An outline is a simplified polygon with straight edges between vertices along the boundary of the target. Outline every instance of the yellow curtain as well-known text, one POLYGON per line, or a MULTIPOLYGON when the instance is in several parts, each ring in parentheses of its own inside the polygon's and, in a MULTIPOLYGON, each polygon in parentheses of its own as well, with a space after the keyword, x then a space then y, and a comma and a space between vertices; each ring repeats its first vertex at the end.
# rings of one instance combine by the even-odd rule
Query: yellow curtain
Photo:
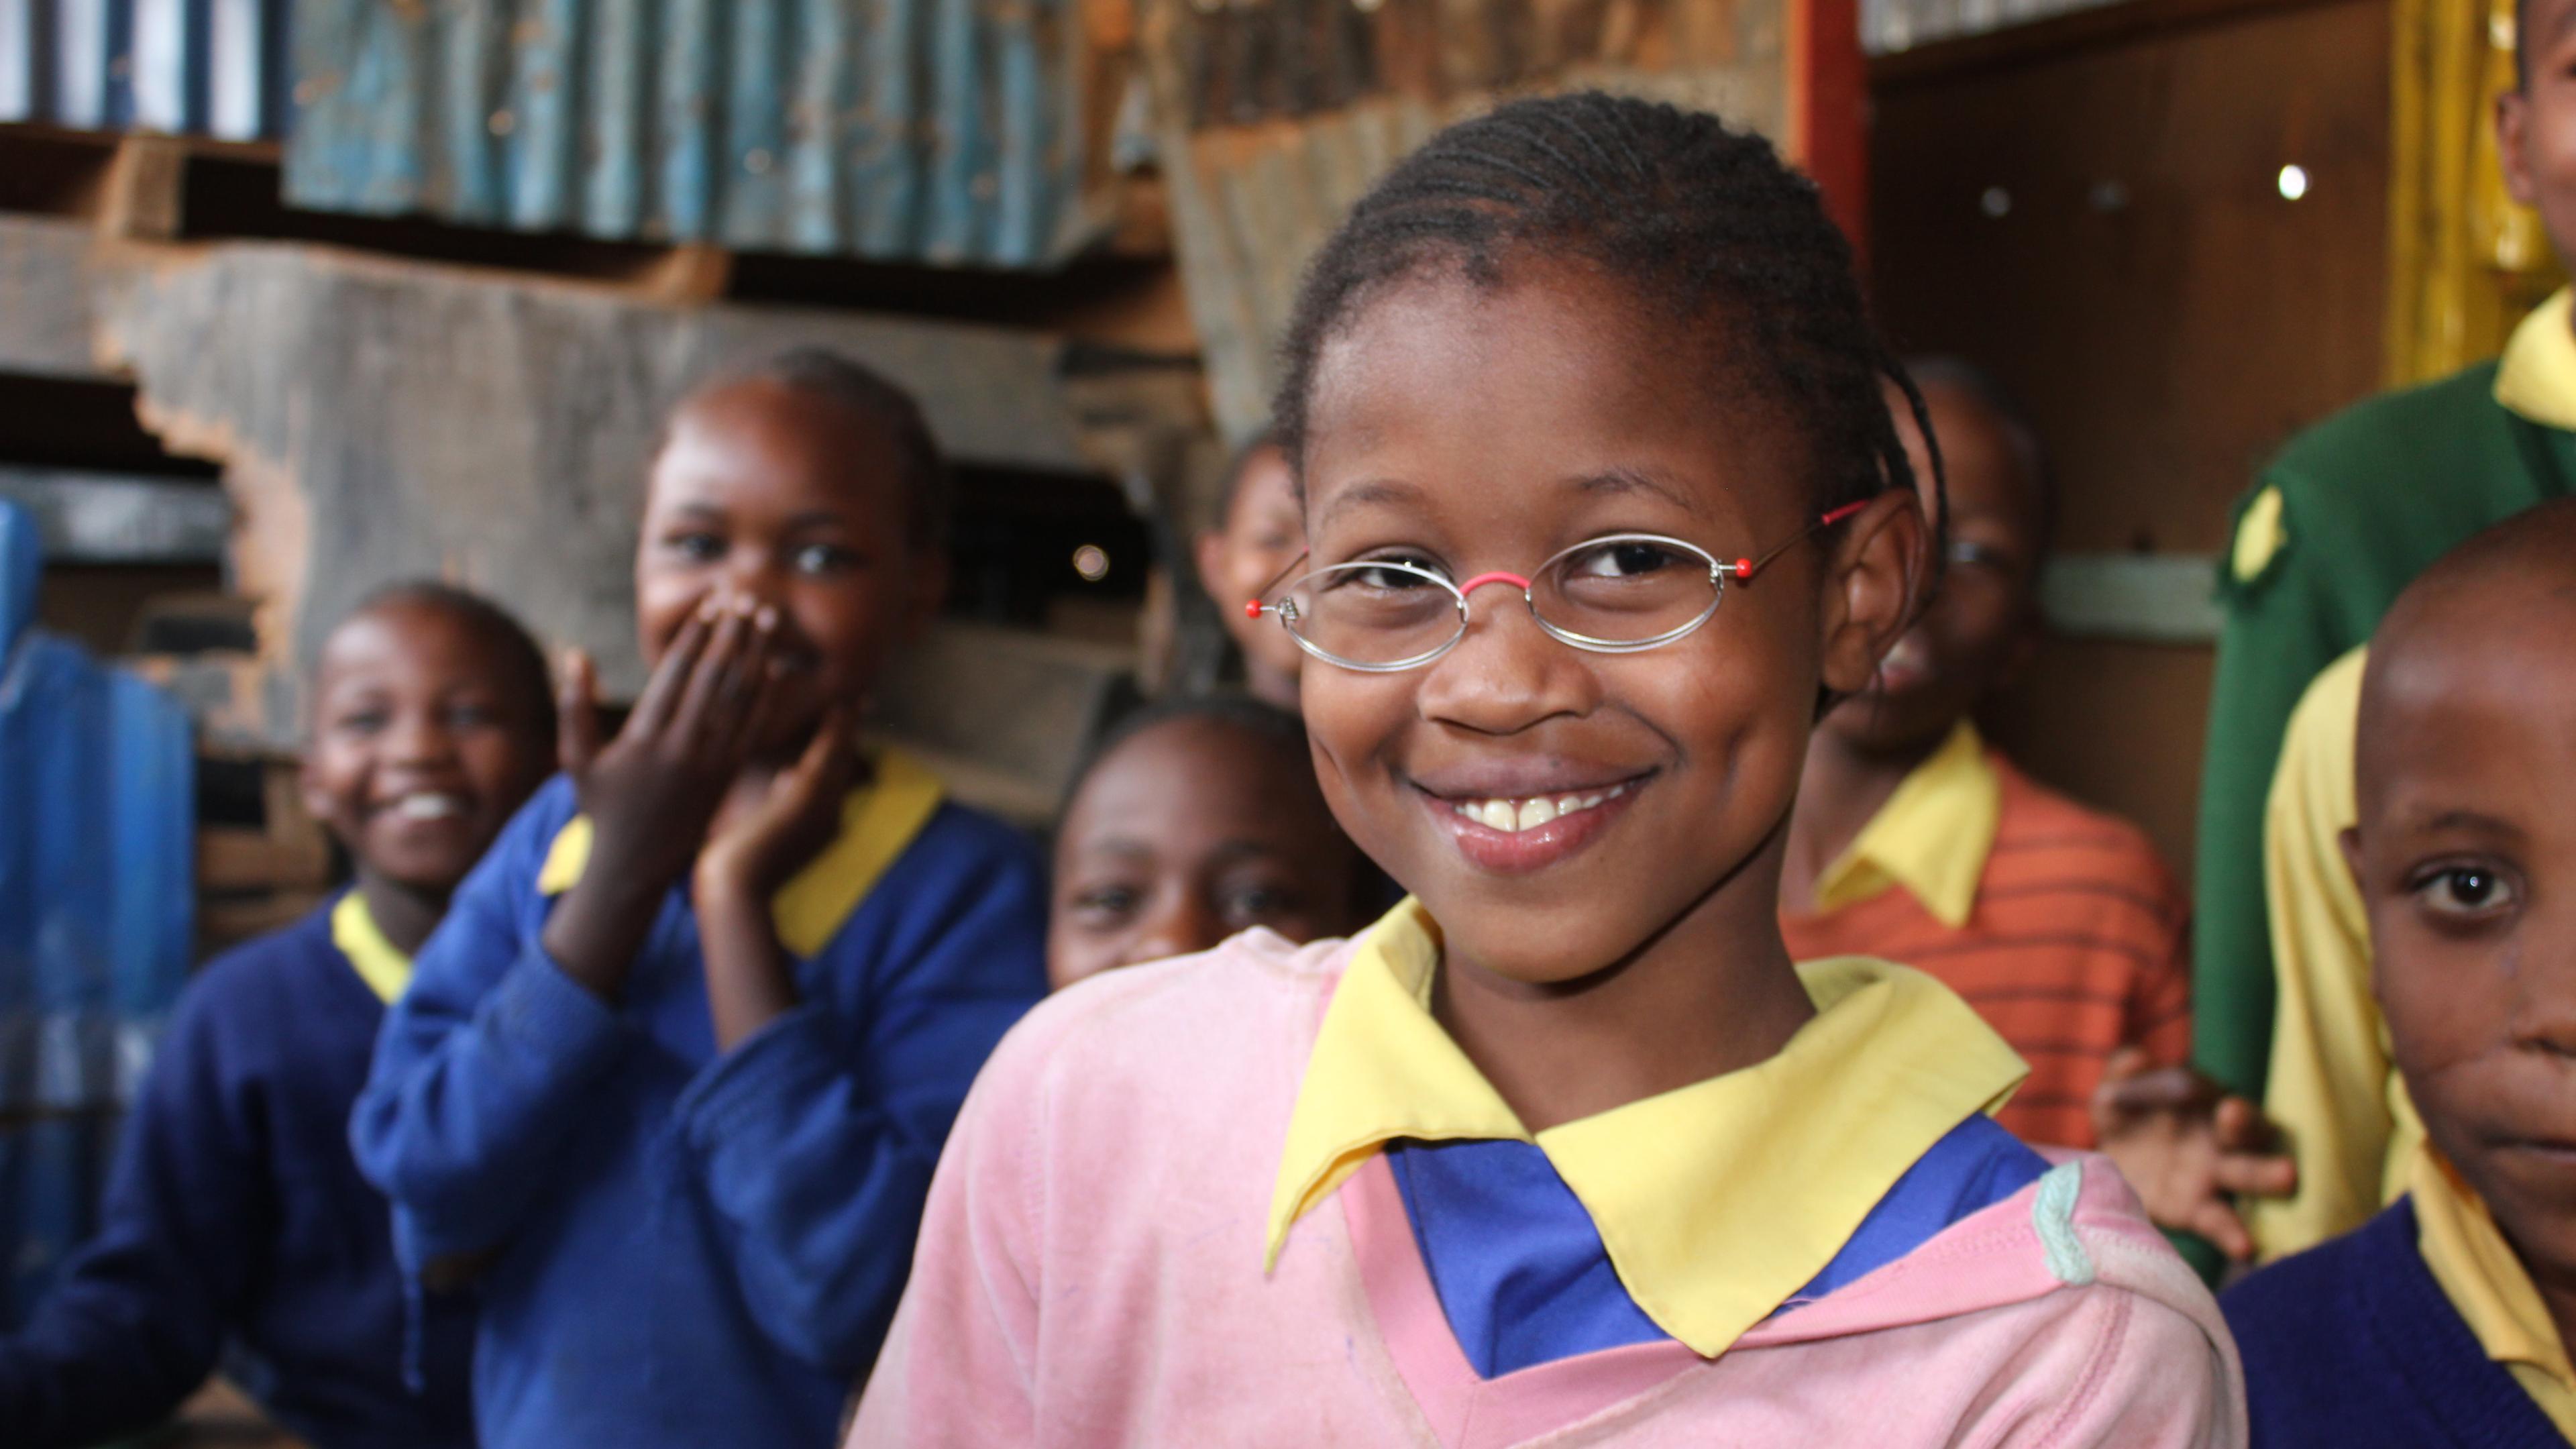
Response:
POLYGON ((2514 86, 2514 0, 2393 0, 2390 291, 2385 343, 2387 381, 2394 387, 2428 380, 2499 352, 2515 321, 2560 284, 2559 268, 2535 212, 2512 201, 2502 181, 2492 120, 2495 100, 2514 86))

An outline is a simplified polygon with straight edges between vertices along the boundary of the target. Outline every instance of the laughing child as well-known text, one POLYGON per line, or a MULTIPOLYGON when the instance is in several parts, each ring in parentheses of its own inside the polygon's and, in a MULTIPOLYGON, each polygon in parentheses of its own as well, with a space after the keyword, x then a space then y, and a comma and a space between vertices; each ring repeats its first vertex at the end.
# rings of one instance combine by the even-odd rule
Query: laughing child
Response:
POLYGON ((1793 966, 1776 916, 1784 828, 1819 705, 1862 687, 1916 608, 1931 555, 1908 464, 1878 389, 1889 363, 1816 192, 1761 140, 1669 106, 1589 94, 1515 103, 1439 134, 1380 181, 1314 260, 1296 310, 1277 418, 1301 479, 1311 559, 1263 605, 1311 655, 1300 689, 1319 781, 1345 831, 1414 896, 1355 940, 1294 948, 1254 932, 1202 956, 1114 973, 1043 1006, 993 1059, 944 1158, 905 1302, 851 1433, 854 1445, 1390 1444, 2238 1444, 2235 1362, 2212 1303, 2098 1157, 2047 1162, 1990 1120, 2026 1069, 1966 1004, 1925 974, 1860 957, 1793 966))
POLYGON ((378 593, 331 633, 320 654, 303 776, 305 803, 354 861, 355 885, 299 923, 218 957, 189 984, 122 1135, 99 1236, 79 1254, 25 1329, 0 1342, 0 1420, 19 1449, 85 1445, 136 1432, 168 1416, 221 1359, 275 1420, 317 1449, 463 1449, 473 1442, 466 1380, 473 1320, 464 1299, 439 1294, 425 1300, 416 1370, 407 1383, 405 1298, 387 1206, 351 1161, 346 1127, 380 1022, 458 884, 547 772, 555 723, 543 653, 513 620, 483 599, 438 584, 406 584, 378 593))
POLYGON ((2401 595, 2373 637, 2360 695, 2355 826, 2342 839, 2367 915, 2376 990, 2396 1065, 2423 1123, 2402 1167, 2403 1195, 2358 1230, 2258 1273, 2229 1292, 2224 1306, 2243 1349, 2256 1444, 2278 1446, 2534 1449, 2576 1442, 2576 1380, 2566 1346, 2576 1339, 2576 501, 2544 504, 2474 538, 2435 564, 2401 595))
POLYGON ((1338 827, 1316 786, 1299 717, 1254 699, 1218 696, 1157 703, 1121 721, 1077 775, 1056 836, 1048 951, 1050 984, 1059 989, 1104 970, 1203 951, 1255 925, 1295 943, 1347 933, 1365 923, 1375 872, 1338 827))
MULTIPOLYGON (((2291 1169, 2272 1155, 2251 1102, 2220 1102, 2182 1069, 2190 1041, 2188 905, 2141 830, 2035 783, 1979 737, 1970 714, 2025 667, 2041 639, 2037 586, 2055 509, 2047 462, 2034 429, 1989 377, 1961 361, 1935 358, 1913 365, 1948 481, 1948 555, 1940 589, 1861 693, 1829 712, 1810 743, 1784 857, 1782 930, 1795 959, 1866 955, 1914 964, 1953 988, 2032 1065, 2032 1077, 1995 1118, 2030 1143, 2103 1150, 2118 1163, 2160 1224, 2202 1232, 2231 1257, 2248 1257, 2253 1245, 2226 1194, 2281 1190, 2291 1169)), ((1919 477, 1932 469, 1926 441, 1899 394, 1890 409, 1919 477)))
POLYGON ((416 985, 389 1019, 350 1129, 362 1168, 395 1202, 398 1245, 413 1272, 478 1271, 485 1296, 473 1389, 485 1449, 573 1445, 826 1445, 900 1292, 930 1173, 967 1084, 998 1037, 1043 990, 1044 887, 1035 848, 1008 827, 947 802, 924 768, 891 751, 865 757, 849 745, 850 724, 895 649, 926 623, 942 592, 944 469, 910 398, 853 363, 804 352, 696 392, 673 413, 650 468, 635 574, 638 625, 652 676, 621 730, 601 740, 586 665, 567 671, 561 774, 506 830, 422 955, 416 985))

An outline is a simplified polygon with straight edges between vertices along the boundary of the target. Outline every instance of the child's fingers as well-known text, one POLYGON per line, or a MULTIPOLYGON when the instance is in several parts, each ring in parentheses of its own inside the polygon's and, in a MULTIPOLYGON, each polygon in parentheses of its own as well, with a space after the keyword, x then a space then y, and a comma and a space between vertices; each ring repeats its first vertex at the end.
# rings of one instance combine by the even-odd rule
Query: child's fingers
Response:
POLYGON ((753 626, 746 607, 738 603, 725 607, 713 627, 669 722, 670 732, 685 740, 700 744, 721 738, 730 732, 723 712, 739 708, 739 702, 727 699, 753 626))
POLYGON ((655 668, 627 721, 630 732, 639 737, 660 731, 668 721, 704 647, 713 620, 710 607, 702 606, 682 625, 660 663, 655 668))
POLYGON ((577 780, 586 774, 598 751, 600 731, 596 699, 595 666, 586 652, 575 648, 565 654, 557 689, 558 741, 559 767, 577 780))
POLYGON ((2223 1202, 2211 1201, 2202 1205, 2182 1226, 2208 1240, 2231 1260, 2242 1261, 2252 1257, 2255 1247, 2249 1232, 2237 1214, 2223 1202))
POLYGON ((2287 1197, 2295 1192, 2297 1184, 2296 1162, 2284 1156, 2221 1152, 2214 1165, 2213 1177, 2218 1189, 2231 1195, 2273 1198, 2287 1197))
POLYGON ((709 749, 736 754, 764 737, 770 713, 776 706, 780 673, 776 653, 777 610, 764 604, 744 613, 748 632, 739 651, 715 686, 713 714, 704 722, 709 749))

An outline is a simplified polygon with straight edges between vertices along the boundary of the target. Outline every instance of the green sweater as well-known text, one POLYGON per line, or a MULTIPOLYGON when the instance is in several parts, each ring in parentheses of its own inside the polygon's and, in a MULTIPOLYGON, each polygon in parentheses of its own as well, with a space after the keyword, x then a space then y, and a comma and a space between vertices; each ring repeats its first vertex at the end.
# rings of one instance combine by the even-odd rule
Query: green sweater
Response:
POLYGON ((2294 439, 2237 507, 2238 557, 2222 562, 2221 598, 2225 609, 2206 750, 2197 857, 2195 916, 2195 1053, 2201 1068, 2236 1090, 2260 1098, 2270 1050, 2274 987, 2262 865, 2265 806, 2289 715, 2317 672, 2371 635, 2385 610, 2417 574, 2466 537, 2540 502, 2566 494, 2576 473, 2576 436, 2508 413, 2492 396, 2498 363, 2489 361, 2430 384, 2360 403, 2294 439), (2263 516, 2279 499, 2280 541, 2265 558, 2263 516))

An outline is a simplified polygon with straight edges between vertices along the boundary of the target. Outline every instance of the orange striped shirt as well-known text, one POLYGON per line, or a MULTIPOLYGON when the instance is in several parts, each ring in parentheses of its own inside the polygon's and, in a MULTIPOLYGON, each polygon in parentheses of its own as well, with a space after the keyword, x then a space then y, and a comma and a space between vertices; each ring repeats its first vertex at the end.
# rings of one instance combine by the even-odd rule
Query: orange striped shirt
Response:
POLYGON ((2189 920, 2185 897, 2141 830, 2039 785, 1988 750, 1999 801, 1993 833, 1964 926, 1949 927, 1901 884, 1819 915, 1783 914, 1782 925, 1791 954, 1799 961, 1855 953, 1913 965, 1941 979, 1973 1006, 2033 1068, 2031 1077, 1998 1114, 1998 1121, 2030 1142, 2086 1148, 2095 1145, 2088 1103, 2114 1050, 2136 1043, 2162 1064, 2187 1060, 2190 1042, 2189 920))

